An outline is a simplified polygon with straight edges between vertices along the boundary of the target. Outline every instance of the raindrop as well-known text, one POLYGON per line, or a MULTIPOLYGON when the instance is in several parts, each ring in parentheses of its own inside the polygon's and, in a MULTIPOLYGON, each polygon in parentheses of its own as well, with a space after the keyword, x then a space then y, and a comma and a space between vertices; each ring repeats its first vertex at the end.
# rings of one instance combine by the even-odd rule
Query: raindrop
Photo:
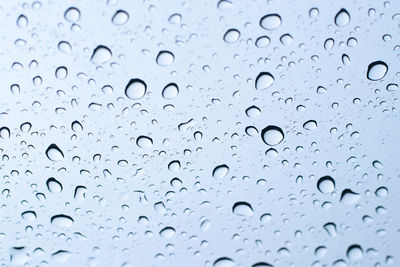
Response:
POLYGON ((341 196, 340 201, 347 205, 351 205, 356 203, 360 198, 360 195, 357 193, 356 193, 349 189, 345 189, 344 191, 343 189, 341 196))
POLYGON ((368 79, 373 81, 377 81, 383 78, 386 74, 388 70, 388 66, 385 62, 381 61, 376 61, 369 64, 367 71, 367 77, 368 79))
POLYGON ((265 262, 259 262, 254 264, 253 263, 252 267, 272 267, 274 266, 270 264, 265 262))
POLYGON ((3 128, 0 128, 0 137, 3 139, 9 139, 11 134, 10 135, 10 131, 9 128, 5 127, 1 127, 3 128))
POLYGON ((63 159, 64 157, 64 155, 60 148, 55 144, 51 144, 47 149, 45 153, 49 160, 54 161, 59 161, 63 159))
POLYGON ((372 162, 372 166, 377 169, 383 169, 383 165, 380 161, 376 160, 372 162))
POLYGON ((233 205, 232 210, 232 212, 236 215, 242 216, 246 216, 248 217, 253 215, 253 210, 250 204, 246 202, 237 202, 233 205))
POLYGON ((125 95, 130 99, 134 100, 142 98, 145 94, 147 90, 147 86, 145 82, 143 80, 135 78, 136 79, 131 79, 125 88, 125 95))
POLYGON ((253 105, 246 109, 245 114, 246 112, 246 114, 249 118, 253 118, 259 116, 261 113, 260 107, 259 109, 258 107, 253 105))
POLYGON ((179 170, 181 166, 180 161, 176 160, 172 161, 168 164, 168 169, 171 171, 175 172, 179 171, 179 170))
POLYGON ((166 227, 162 229, 159 233, 160 236, 164 238, 170 238, 174 236, 175 234, 175 229, 171 227, 166 227))
POLYGON ((28 26, 28 18, 24 15, 22 14, 18 17, 17 22, 17 26, 21 28, 24 28, 28 26))
POLYGON ((75 132, 80 132, 84 129, 83 128, 82 124, 78 121, 73 121, 71 124, 71 129, 75 132))
POLYGON ((75 22, 79 20, 80 18, 80 13, 79 9, 78 9, 74 7, 70 7, 65 11, 64 16, 65 19, 70 22, 75 22))
POLYGON ((34 221, 37 217, 36 213, 33 211, 26 211, 21 214, 21 215, 24 220, 30 222, 34 221))
POLYGON ((51 218, 51 223, 57 226, 62 227, 71 227, 74 222, 74 219, 73 221, 72 217, 62 214, 58 214, 60 215, 56 215, 51 218))
POLYGON ((111 51, 108 47, 101 45, 100 45, 95 48, 91 57, 91 61, 95 64, 98 65, 103 64, 110 60, 112 56, 112 52, 111 51))
POLYGON ((346 252, 348 258, 353 261, 356 261, 362 258, 363 256, 363 251, 360 245, 354 244, 356 245, 352 245, 348 248, 347 253, 346 252))
POLYGON ((226 164, 222 164, 215 167, 212 173, 212 176, 217 179, 220 179, 224 177, 228 174, 229 170, 229 168, 226 164))
POLYGON ((257 77, 256 79, 255 86, 257 90, 263 90, 268 88, 272 85, 274 81, 274 77, 271 73, 267 72, 261 72, 257 77))
POLYGON ((156 59, 157 64, 161 66, 167 66, 173 63, 175 58, 173 53, 169 51, 167 51, 163 50, 165 51, 160 51, 157 56, 156 59))
POLYGON ((57 79, 62 80, 66 78, 68 74, 67 68, 63 66, 56 68, 56 70, 55 75, 57 79))
POLYGON ((54 193, 58 193, 62 191, 63 189, 62 185, 59 181, 52 177, 46 181, 46 183, 47 187, 50 192, 54 193))
POLYGON ((177 85, 174 83, 169 83, 171 84, 166 85, 162 91, 162 95, 165 99, 169 100, 173 99, 177 97, 179 93, 179 89, 177 85))
POLYGON ((136 141, 137 146, 141 148, 148 148, 152 147, 153 143, 153 141, 150 137, 144 136, 139 136, 136 141))
POLYGON ((343 8, 339 10, 339 11, 336 15, 334 20, 336 25, 340 27, 347 25, 350 21, 350 15, 346 9, 343 8))
POLYGON ((240 32, 236 29, 229 29, 224 35, 223 40, 228 43, 235 43, 240 37, 240 32))
POLYGON ((335 189, 335 182, 333 178, 329 176, 324 176, 319 179, 317 183, 317 187, 320 192, 326 194, 333 192, 335 189))
POLYGON ((331 222, 327 223, 323 226, 323 227, 328 234, 333 237, 337 236, 336 226, 337 225, 331 222))
POLYGON ((280 27, 280 26, 282 22, 280 15, 276 14, 268 14, 261 18, 260 23, 260 25, 263 29, 268 30, 275 30, 280 27))
POLYGON ((179 14, 175 13, 176 14, 172 14, 169 18, 168 21, 172 24, 179 24, 181 22, 182 18, 183 17, 179 14))
POLYGON ((261 132, 261 136, 264 143, 268 145, 273 146, 277 145, 282 142, 284 138, 284 134, 281 128, 278 127, 273 125, 272 125, 265 127, 261 132))
POLYGON ((119 26, 125 24, 129 19, 129 15, 126 11, 122 10, 117 10, 113 16, 112 19, 112 23, 119 26))
POLYGON ((235 262, 231 259, 227 257, 220 257, 222 258, 218 258, 213 264, 213 267, 234 267, 236 266, 235 262))
POLYGON ((317 127, 317 122, 314 120, 310 120, 308 121, 303 124, 303 128, 307 130, 315 130, 317 127))
POLYGON ((270 42, 270 38, 266 36, 261 36, 257 38, 255 43, 256 47, 260 48, 264 48, 268 46, 269 46, 270 42))

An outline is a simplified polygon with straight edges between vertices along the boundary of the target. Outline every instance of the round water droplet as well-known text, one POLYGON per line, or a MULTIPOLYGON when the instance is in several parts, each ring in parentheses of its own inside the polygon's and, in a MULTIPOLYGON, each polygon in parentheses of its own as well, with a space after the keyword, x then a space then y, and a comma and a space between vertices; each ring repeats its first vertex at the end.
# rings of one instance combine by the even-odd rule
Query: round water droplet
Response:
POLYGON ((274 77, 271 73, 267 72, 261 72, 257 77, 255 82, 255 86, 257 90, 263 90, 268 88, 272 85, 274 81, 274 77))
POLYGON ((180 161, 176 160, 172 161, 168 164, 168 169, 171 171, 175 172, 179 171, 179 170, 181 166, 180 161))
POLYGON ((314 120, 310 120, 308 121, 303 124, 303 128, 307 130, 315 130, 317 127, 317 122, 314 120))
POLYGON ((168 21, 172 24, 179 24, 181 22, 182 18, 183 17, 179 14, 175 13, 176 14, 172 14, 169 18, 168 21))
POLYGON ((125 95, 130 99, 134 100, 142 98, 145 94, 147 90, 147 86, 145 82, 143 80, 135 78, 130 80, 125 89, 125 95))
POLYGON ((377 188, 375 192, 376 196, 380 197, 382 198, 387 197, 388 191, 389 190, 385 187, 381 187, 377 188))
POLYGON ((100 45, 95 48, 91 57, 91 61, 95 64, 98 65, 103 64, 110 60, 112 56, 112 52, 111 51, 108 47, 101 45, 100 45))
POLYGON ((220 179, 224 177, 228 174, 229 170, 229 168, 226 164, 222 164, 215 167, 212 173, 212 176, 217 179, 220 179))
POLYGON ((162 229, 159 233, 160 236, 164 238, 170 238, 174 236, 175 234, 175 229, 171 227, 166 227, 162 229))
POLYGON ((167 85, 166 85, 163 90, 162 93, 163 98, 169 100, 173 99, 177 97, 179 93, 179 89, 177 85, 175 83, 171 83, 167 85))
POLYGON ((223 40, 228 43, 235 43, 240 37, 240 32, 236 29, 229 29, 224 35, 223 40))
POLYGON ((54 161, 59 161, 63 159, 64 157, 64 155, 60 148, 55 144, 51 144, 47 149, 45 153, 49 160, 54 161))
POLYGON ((270 42, 270 38, 266 36, 262 36, 257 38, 255 43, 256 47, 260 48, 264 48, 268 46, 269 46, 270 42))
POLYGON ((261 113, 260 107, 259 109, 258 107, 253 105, 246 109, 245 114, 246 112, 246 114, 249 118, 253 118, 259 116, 261 113))
POLYGON ((57 226, 62 227, 71 227, 74 222, 74 219, 73 221, 72 217, 62 214, 58 214, 60 215, 56 215, 51 218, 51 223, 57 226))
POLYGON ((284 134, 281 128, 271 125, 264 128, 261 133, 262 139, 267 145, 273 146, 277 145, 282 142, 284 138, 284 134))
POLYGON ((280 26, 282 22, 280 15, 276 14, 268 14, 261 18, 260 22, 260 26, 264 29, 269 30, 275 30, 280 27, 280 26))
POLYGON ((320 192, 326 194, 333 192, 335 189, 335 182, 333 178, 329 176, 324 176, 319 179, 317 183, 317 187, 320 192))
POLYGON ((233 267, 237 266, 235 262, 231 259, 227 257, 220 257, 222 258, 218 258, 213 264, 213 267, 233 267))
POLYGON ((244 216, 248 216, 248 217, 253 215, 253 210, 250 204, 246 202, 237 202, 233 205, 232 210, 232 211, 235 215, 244 216))
POLYGON ((272 219, 272 215, 270 213, 266 213, 264 214, 260 217, 260 221, 263 223, 267 223, 271 221, 272 219))
POLYGON ((60 41, 58 44, 58 48, 60 52, 67 53, 72 50, 72 48, 70 44, 68 42, 64 41, 60 41))
POLYGON ((373 81, 377 81, 383 78, 386 74, 388 70, 388 66, 385 62, 381 61, 376 61, 369 64, 367 71, 367 77, 368 79, 373 81))
POLYGON ((50 192, 54 193, 58 193, 62 191, 63 189, 62 185, 59 181, 52 177, 46 181, 46 183, 47 187, 50 192))
POLYGON ((356 261, 362 258, 363 256, 363 251, 360 245, 354 244, 356 245, 352 245, 348 248, 347 253, 346 252, 348 258, 353 261, 356 261))
POLYGON ((68 74, 67 68, 63 66, 56 68, 56 70, 55 75, 57 79, 62 80, 66 78, 68 74))
POLYGON ((336 15, 334 21, 337 26, 341 27, 347 25, 350 21, 350 15, 346 9, 343 8, 339 10, 339 11, 336 15))
POLYGON ((81 15, 79 9, 78 9, 75 7, 70 7, 65 11, 64 16, 65 19, 70 22, 75 22, 79 20, 81 15))
POLYGON ((173 53, 169 51, 160 51, 156 58, 156 61, 158 65, 163 66, 167 66, 173 63, 175 58, 173 53))
POLYGON ((144 136, 139 136, 136 141, 137 146, 141 148, 148 148, 152 147, 153 143, 153 141, 150 137, 144 136))
POLYGON ((25 133, 29 132, 32 126, 32 124, 28 122, 26 122, 20 125, 20 130, 25 133))
POLYGON ((112 19, 112 23, 119 26, 125 24, 129 19, 129 15, 126 11, 122 10, 117 10, 115 14, 113 15, 112 19))

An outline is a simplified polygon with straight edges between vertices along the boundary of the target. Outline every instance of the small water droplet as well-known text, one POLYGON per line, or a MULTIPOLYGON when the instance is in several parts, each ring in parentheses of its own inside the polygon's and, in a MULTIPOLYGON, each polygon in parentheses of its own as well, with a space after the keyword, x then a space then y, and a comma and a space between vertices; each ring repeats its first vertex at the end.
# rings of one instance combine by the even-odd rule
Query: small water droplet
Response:
POLYGON ((62 191, 63 189, 62 185, 59 181, 52 177, 46 181, 46 183, 47 187, 50 192, 54 193, 58 193, 62 191))
POLYGON ((173 99, 177 97, 179 93, 179 89, 177 85, 174 83, 169 83, 171 84, 166 85, 162 91, 162 95, 165 99, 169 100, 173 99))
POLYGON ((153 141, 150 137, 144 136, 139 136, 136 141, 137 146, 141 148, 148 148, 152 147, 153 143, 153 141))
POLYGON ((175 229, 172 227, 166 227, 162 229, 159 233, 161 237, 166 238, 170 238, 174 236, 175 234, 175 229))
POLYGON ((284 138, 284 134, 281 128, 278 127, 273 125, 272 125, 265 127, 261 132, 261 136, 264 143, 268 145, 273 146, 277 145, 282 142, 284 138))

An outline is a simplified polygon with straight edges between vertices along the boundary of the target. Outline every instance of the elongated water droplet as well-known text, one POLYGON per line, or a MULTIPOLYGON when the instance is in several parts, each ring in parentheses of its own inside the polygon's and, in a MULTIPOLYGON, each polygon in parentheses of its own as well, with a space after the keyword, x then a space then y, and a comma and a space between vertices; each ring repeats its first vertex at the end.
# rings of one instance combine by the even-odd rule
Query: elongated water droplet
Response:
POLYGON ((367 71, 367 77, 368 79, 373 81, 377 81, 383 78, 386 74, 388 70, 388 66, 385 62, 381 61, 376 61, 369 64, 367 71))
POLYGON ((336 15, 334 20, 336 25, 340 27, 347 25, 350 21, 350 15, 346 9, 343 8, 339 10, 339 11, 336 15))
POLYGON ((282 22, 280 15, 276 14, 268 14, 261 18, 260 22, 260 26, 264 29, 269 30, 275 30, 280 27, 280 26, 282 22))
POLYGON ((272 85, 274 81, 274 77, 271 73, 267 72, 261 72, 257 77, 256 79, 255 86, 257 90, 263 90, 268 88, 272 85))
POLYGON ((359 194, 354 192, 350 189, 345 189, 344 191, 343 189, 341 196, 340 201, 347 205, 351 205, 356 203, 360 198, 360 196, 359 194))
POLYGON ((112 52, 111 51, 108 47, 102 45, 98 45, 94 50, 91 57, 91 61, 95 64, 98 65, 103 64, 110 60, 112 56, 112 52))
POLYGON ((240 32, 236 29, 229 29, 224 35, 223 40, 224 38, 224 41, 231 44, 231 43, 235 43, 240 37, 240 32))
POLYGON ((226 164, 222 164, 215 167, 212 173, 212 176, 217 179, 220 179, 224 177, 228 174, 229 170, 229 168, 226 164))
POLYGON ((64 157, 64 155, 60 148, 55 144, 51 144, 47 149, 45 153, 49 160, 50 159, 52 161, 59 161, 63 159, 64 157))
POLYGON ((51 218, 51 223, 57 226, 62 227, 71 227, 74 222, 74 220, 70 216, 62 214, 58 214, 60 215, 56 215, 51 218))
POLYGON ((113 16, 112 19, 112 23, 119 26, 124 24, 128 22, 129 18, 129 14, 126 11, 122 10, 117 10, 113 16))
POLYGON ((63 189, 62 185, 59 181, 52 177, 46 181, 46 183, 47 187, 50 192, 54 193, 58 193, 62 191, 63 189))

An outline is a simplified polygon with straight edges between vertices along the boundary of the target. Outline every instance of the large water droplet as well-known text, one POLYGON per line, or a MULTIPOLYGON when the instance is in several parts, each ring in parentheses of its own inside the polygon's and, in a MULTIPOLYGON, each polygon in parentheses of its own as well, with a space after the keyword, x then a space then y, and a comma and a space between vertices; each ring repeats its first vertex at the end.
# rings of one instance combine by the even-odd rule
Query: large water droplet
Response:
POLYGON ((57 79, 62 80, 66 78, 68 74, 68 71, 66 67, 62 66, 60 67, 58 67, 55 72, 55 75, 57 79))
POLYGON ((177 85, 175 83, 171 83, 164 87, 164 88, 162 92, 162 97, 168 100, 169 100, 173 99, 177 97, 179 93, 179 89, 177 85))
POLYGON ((34 221, 37 217, 36 213, 33 211, 26 211, 21 214, 21 215, 23 219, 29 222, 30 222, 34 221))
POLYGON ((47 187, 50 192, 54 193, 58 193, 62 191, 63 189, 62 185, 59 181, 52 177, 46 181, 46 183, 47 187))
POLYGON ((145 82, 143 80, 135 78, 130 80, 125 89, 125 95, 130 99, 134 100, 142 98, 145 94, 147 90, 147 86, 145 82))
POLYGON ((315 130, 317 127, 317 122, 314 120, 310 120, 308 121, 303 124, 303 128, 307 130, 315 130))
POLYGON ((94 64, 99 65, 105 63, 110 60, 112 56, 112 52, 111 51, 108 47, 101 45, 100 45, 95 48, 91 57, 91 60, 94 64))
POLYGON ((225 42, 229 43, 233 43, 237 41, 240 37, 240 32, 236 29, 230 29, 225 33, 223 38, 225 42))
POLYGON ((158 65, 163 66, 167 66, 173 63, 175 58, 173 53, 169 51, 167 51, 163 50, 165 51, 160 51, 156 58, 156 61, 158 65))
POLYGON ((367 77, 368 79, 373 81, 377 81, 383 78, 386 74, 388 70, 388 66, 385 62, 381 61, 376 61, 369 64, 367 71, 367 77))
POLYGON ((218 258, 213 264, 213 267, 235 267, 236 265, 236 263, 231 259, 227 257, 220 257, 222 258, 218 258))
POLYGON ((257 77, 256 79, 255 86, 257 90, 263 90, 268 88, 272 85, 274 81, 274 77, 271 73, 267 72, 261 72, 257 77))
POLYGON ((329 176, 324 176, 319 179, 317 183, 317 187, 320 192, 326 194, 333 192, 335 189, 335 182, 333 178, 329 176))
POLYGON ((122 10, 117 10, 115 14, 113 15, 112 19, 112 23, 119 26, 125 24, 129 19, 129 15, 126 11, 122 10))
POLYGON ((260 22, 260 26, 265 29, 268 30, 274 30, 280 27, 280 26, 282 22, 280 15, 276 14, 268 14, 261 18, 260 22))
POLYGON ((51 218, 51 223, 57 226, 62 227, 71 227, 74 222, 74 220, 70 216, 62 214, 58 214, 60 215, 56 215, 51 218))
POLYGON ((144 136, 139 136, 136 141, 137 146, 141 148, 148 148, 152 147, 153 143, 152 139, 150 137, 144 136))
POLYGON ((363 256, 363 251, 360 245, 354 244, 356 245, 351 245, 348 249, 346 255, 347 253, 347 256, 350 260, 355 261, 361 259, 363 256))
POLYGON ((60 148, 55 144, 51 144, 47 149, 45 153, 49 160, 50 159, 52 161, 59 161, 63 159, 64 157, 64 155, 60 148))
POLYGON ((284 134, 281 128, 278 127, 273 125, 271 125, 264 128, 261 133, 262 140, 268 145, 273 146, 277 145, 282 142, 284 138, 284 134))
POLYGON ((347 25, 350 21, 350 15, 346 9, 343 8, 339 10, 339 11, 336 15, 334 20, 336 25, 340 27, 347 25))
POLYGON ((171 227, 166 227, 162 229, 159 233, 161 237, 166 238, 170 238, 174 236, 175 234, 175 229, 171 227))
POLYGON ((246 202, 240 201, 242 202, 237 202, 233 205, 232 210, 232 211, 235 215, 244 216, 248 216, 248 217, 253 215, 253 210, 250 204, 246 202))
POLYGON ((10 131, 8 127, 4 127, 0 128, 0 137, 3 139, 9 139, 10 137, 10 131))
POLYGON ((212 176, 217 179, 220 179, 224 177, 228 174, 229 170, 229 168, 226 164, 222 164, 215 167, 212 173, 212 176))
POLYGON ((79 9, 78 9, 74 7, 70 7, 65 11, 64 16, 65 19, 70 22, 75 22, 79 20, 81 15, 79 9))
POLYGON ((345 189, 344 191, 343 189, 341 196, 340 201, 347 205, 351 205, 355 203, 360 199, 360 195, 359 194, 354 192, 350 189, 345 189))

